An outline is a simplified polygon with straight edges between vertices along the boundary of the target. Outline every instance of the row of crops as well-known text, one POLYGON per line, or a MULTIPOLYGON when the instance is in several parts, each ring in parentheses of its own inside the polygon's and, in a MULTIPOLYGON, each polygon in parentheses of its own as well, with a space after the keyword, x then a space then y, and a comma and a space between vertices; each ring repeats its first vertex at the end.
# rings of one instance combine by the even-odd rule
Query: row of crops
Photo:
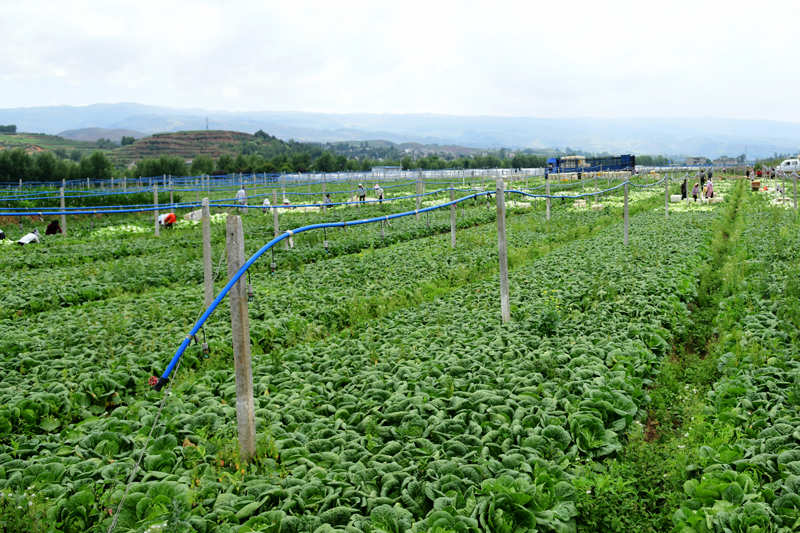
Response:
MULTIPOLYGON (((648 421, 649 391, 664 360, 689 323, 697 289, 696 273, 710 257, 708 242, 722 210, 697 210, 664 217, 662 189, 636 197, 629 248, 622 247, 619 211, 610 201, 607 214, 554 203, 554 219, 548 222, 541 208, 509 214, 512 323, 500 325, 493 213, 482 204, 459 211, 458 248, 450 251, 446 216, 394 222, 381 240, 378 227, 327 235, 333 246, 325 253, 316 237, 300 238, 295 249, 275 253, 280 266, 273 275, 266 264, 253 271, 254 299, 250 306, 258 438, 258 459, 246 466, 237 459, 235 396, 228 310, 221 308, 204 330, 211 352, 192 345, 179 371, 154 436, 143 449, 162 397, 149 389, 148 378, 159 373, 201 310, 199 230, 187 228, 158 239, 134 233, 118 240, 74 239, 38 250, 12 249, 0 259, 0 271, 9 275, 0 306, 0 514, 7 530, 105 531, 116 518, 116 531, 363 531, 575 531, 579 526, 577 464, 610 460, 626 445, 628 431, 648 421), (117 510, 134 462, 144 451, 144 458, 122 508, 117 510)), ((675 518, 689 521, 721 505, 693 497, 706 489, 698 478, 696 490, 675 518)), ((271 217, 245 217, 249 251, 272 234, 271 217)), ((215 231, 215 257, 221 257, 224 235, 215 231)), ((741 490, 762 491, 762 479, 741 490)), ((697 473, 715 471, 706 464, 698 464, 697 473)), ((772 494, 783 498, 787 481, 772 494)), ((739 507, 757 498, 745 495, 739 507)))
POLYGON ((685 485, 686 500, 673 518, 677 530, 702 532, 715 531, 760 531, 791 532, 800 529, 800 419, 797 414, 800 403, 800 364, 797 347, 800 336, 800 282, 797 277, 799 242, 797 213, 779 208, 767 209, 763 200, 743 212, 746 224, 735 251, 735 267, 725 272, 725 282, 735 287, 721 303, 717 320, 719 335, 716 360, 720 378, 708 396, 708 414, 714 426, 716 436, 698 450, 697 462, 691 466, 691 478, 685 485))

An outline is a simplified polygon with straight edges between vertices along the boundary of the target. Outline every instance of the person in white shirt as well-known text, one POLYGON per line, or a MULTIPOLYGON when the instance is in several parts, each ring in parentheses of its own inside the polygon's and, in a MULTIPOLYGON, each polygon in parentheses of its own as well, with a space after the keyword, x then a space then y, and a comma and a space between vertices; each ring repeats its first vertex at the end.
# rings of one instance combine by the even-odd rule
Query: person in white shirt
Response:
MULTIPOLYGON (((246 205, 246 193, 244 187, 243 187, 239 189, 239 190, 236 194, 237 203, 242 206, 246 205)), ((240 207, 240 212, 246 213, 247 208, 246 207, 242 207, 241 209, 240 207)))
POLYGON ((18 242, 19 245, 29 244, 33 242, 40 243, 39 238, 39 233, 37 229, 32 232, 27 234, 21 238, 18 242))
POLYGON ((262 210, 263 214, 268 212, 271 205, 269 198, 264 198, 264 200, 262 204, 262 210))

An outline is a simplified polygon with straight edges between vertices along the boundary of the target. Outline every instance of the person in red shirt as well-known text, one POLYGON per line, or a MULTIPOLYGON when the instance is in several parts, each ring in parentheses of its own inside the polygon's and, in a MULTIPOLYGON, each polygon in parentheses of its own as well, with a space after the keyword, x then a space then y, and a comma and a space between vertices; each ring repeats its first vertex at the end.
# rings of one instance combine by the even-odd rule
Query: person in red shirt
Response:
POLYGON ((62 234, 63 232, 59 224, 58 220, 54 220, 46 227, 45 235, 51 235, 62 234))
POLYGON ((174 213, 168 213, 164 220, 164 226, 169 229, 172 229, 173 224, 177 221, 176 217, 174 213))

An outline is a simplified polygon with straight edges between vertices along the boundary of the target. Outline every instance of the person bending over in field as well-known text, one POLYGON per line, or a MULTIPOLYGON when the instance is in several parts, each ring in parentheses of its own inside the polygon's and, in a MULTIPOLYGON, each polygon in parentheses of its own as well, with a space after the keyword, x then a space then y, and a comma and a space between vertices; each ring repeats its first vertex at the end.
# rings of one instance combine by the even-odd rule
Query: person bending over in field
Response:
POLYGON ((37 229, 32 232, 27 234, 21 238, 17 243, 22 246, 35 242, 36 243, 40 243, 39 238, 40 235, 37 229))
POLYGON ((268 212, 271 205, 269 198, 264 198, 264 200, 262 204, 262 210, 263 214, 268 212))
POLYGON ((54 220, 47 226, 46 230, 45 235, 51 235, 62 234, 63 232, 59 224, 58 220, 54 220))
POLYGON ((706 188, 706 198, 713 198, 714 194, 713 189, 713 184, 711 179, 709 177, 706 188))
POLYGON ((174 213, 169 213, 162 215, 163 219, 159 217, 161 223, 165 228, 169 229, 173 229, 173 224, 177 221, 176 217, 174 213))

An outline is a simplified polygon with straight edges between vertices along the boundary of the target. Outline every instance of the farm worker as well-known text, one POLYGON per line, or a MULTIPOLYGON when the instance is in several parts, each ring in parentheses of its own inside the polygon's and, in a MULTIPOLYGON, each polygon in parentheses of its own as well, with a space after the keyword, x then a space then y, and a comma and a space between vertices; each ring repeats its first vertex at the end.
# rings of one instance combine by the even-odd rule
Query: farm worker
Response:
POLYGON ((706 179, 705 176, 705 172, 701 172, 700 175, 700 186, 704 188, 705 186, 706 179))
POLYGON ((681 193, 681 198, 686 200, 687 196, 687 191, 688 185, 687 180, 685 177, 680 187, 681 193))
POLYGON ((19 245, 29 244, 33 242, 39 243, 39 237, 40 235, 37 229, 32 232, 27 234, 21 238, 18 242, 19 245))
POLYGON ((358 184, 357 193, 360 202, 364 201, 366 196, 366 192, 363 186, 364 185, 360 183, 358 184))
POLYGON ((700 191, 700 187, 699 183, 696 182, 692 190, 692 195, 695 201, 697 201, 697 198, 700 191))
POLYGON ((243 187, 239 189, 240 190, 236 193, 236 197, 237 201, 240 205, 244 205, 245 201, 246 193, 243 187))
POLYGON ((0 231, 0 240, 4 240, 5 238, 5 234, 3 230, 1 228, 0 231))
POLYGON ((749 180, 751 176, 751 172, 749 168, 746 171, 746 176, 749 180))
POLYGON ((173 224, 177 221, 176 217, 174 213, 169 213, 159 216, 159 223, 169 229, 172 229, 173 224))
POLYGON ((284 198, 283 201, 283 205, 287 207, 290 206, 290 202, 288 198, 284 198))
POLYGON ((264 200, 262 204, 262 212, 266 214, 271 206, 271 204, 269 198, 264 198, 264 200))
POLYGON ((713 198, 713 184, 710 178, 709 180, 706 189, 706 198, 713 198))
POLYGON ((327 193, 323 200, 323 204, 329 205, 332 204, 332 199, 331 201, 330 193, 327 193))
POLYGON ((384 198, 384 192, 382 188, 377 184, 374 185, 374 189, 376 196, 376 198, 381 202, 384 198))
POLYGON ((164 225, 164 221, 167 215, 167 213, 165 213, 160 215, 159 215, 158 219, 159 223, 159 225, 164 225))
POLYGON ((54 220, 47 226, 46 230, 45 235, 54 235, 63 233, 62 229, 60 227, 58 220, 54 220))

